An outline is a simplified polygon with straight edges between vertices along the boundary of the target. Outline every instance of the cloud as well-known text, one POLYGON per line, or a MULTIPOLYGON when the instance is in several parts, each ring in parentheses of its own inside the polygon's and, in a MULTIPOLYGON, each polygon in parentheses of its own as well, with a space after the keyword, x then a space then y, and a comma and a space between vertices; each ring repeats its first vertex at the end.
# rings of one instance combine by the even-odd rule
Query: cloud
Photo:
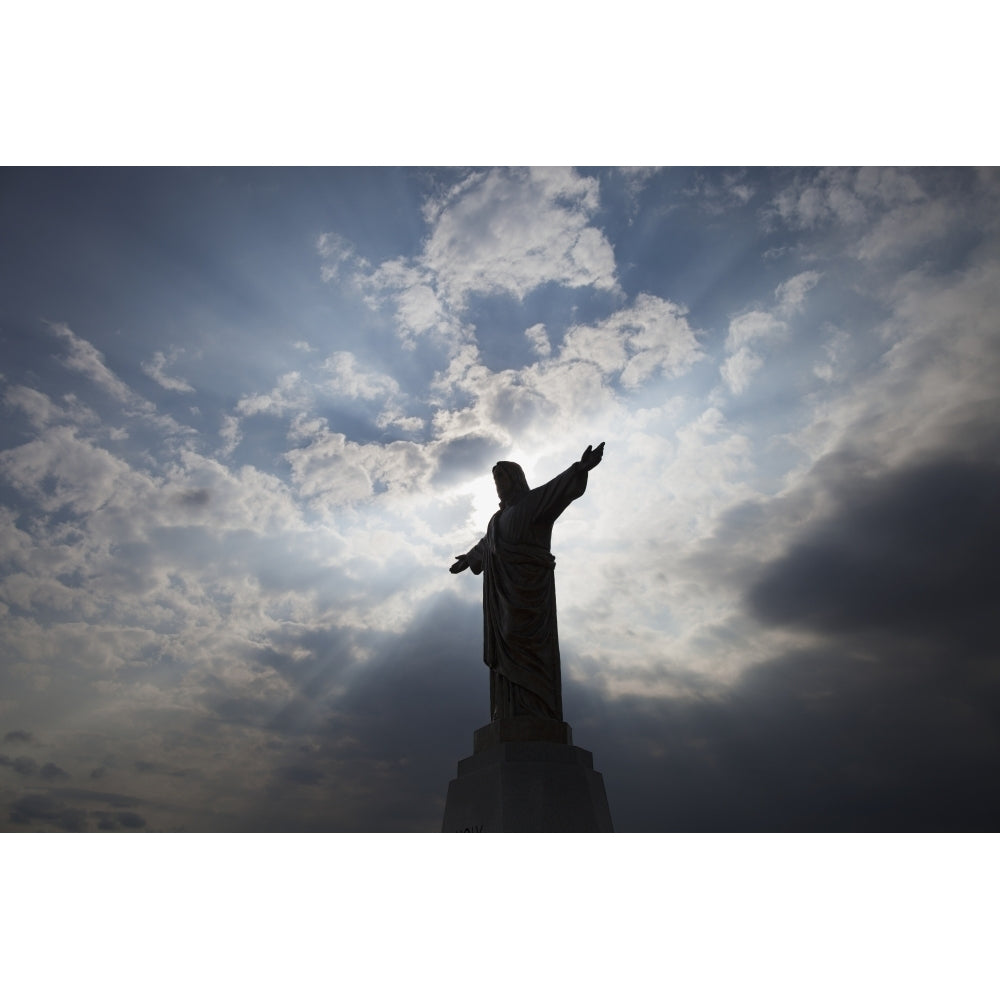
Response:
POLYGON ((26 756, 20 756, 12 759, 4 755, 0 755, 0 765, 9 767, 16 773, 23 776, 31 776, 35 774, 38 769, 38 765, 34 759, 26 756))
POLYGON ((377 488, 405 492, 423 479, 431 464, 423 447, 413 442, 396 441, 385 444, 357 444, 342 433, 330 431, 324 420, 300 427, 308 443, 284 453, 292 471, 292 478, 301 496, 321 500, 326 504, 349 504, 368 499, 374 495, 377 488))
POLYGON ((86 811, 78 808, 67 806, 59 800, 43 794, 27 794, 17 799, 10 807, 9 820, 15 826, 41 826, 44 830, 53 828, 69 832, 81 832, 87 829, 86 811))
POLYGON ((767 565, 748 594, 749 607, 763 622, 834 633, 880 629, 933 639, 945 645, 983 644, 987 611, 1000 597, 995 568, 1000 558, 1000 531, 994 518, 1000 496, 1000 466, 942 457, 876 477, 843 480, 838 474, 837 506, 828 516, 809 525, 781 558, 767 565))
POLYGON ((758 354, 747 347, 743 346, 725 360, 720 368, 720 373, 725 383, 733 394, 740 394, 749 386, 753 376, 763 365, 763 359, 758 354))
POLYGON ((793 652, 758 663, 725 691, 672 699, 630 697, 611 700, 589 693, 577 716, 605 734, 594 763, 603 772, 617 828, 639 831, 717 832, 962 832, 995 830, 1000 817, 995 798, 982 794, 1000 775, 995 743, 995 713, 1000 704, 995 680, 956 671, 934 651, 875 644, 863 650, 846 643, 793 652))
POLYGON ((520 300, 531 290, 548 282, 574 287, 587 286, 611 291, 617 288, 613 250, 602 233, 588 222, 599 206, 597 179, 581 177, 571 170, 541 168, 529 170, 494 170, 477 174, 456 185, 428 210, 433 222, 422 259, 447 301, 461 306, 469 294, 509 294, 520 300))
POLYGON ((130 796, 68 787, 62 787, 58 791, 32 792, 19 796, 9 803, 6 829, 56 830, 70 832, 86 832, 90 830, 139 830, 148 826, 147 819, 130 807, 140 805, 140 800, 130 796))
POLYGON ((445 485, 466 478, 474 470, 484 470, 492 467, 495 461, 493 457, 497 450, 499 443, 495 438, 473 435, 451 439, 437 450, 437 469, 433 482, 437 485, 445 485))
POLYGON ((850 380, 846 390, 817 400, 809 424, 788 438, 814 460, 825 454, 854 454, 880 466, 899 467, 920 457, 952 448, 959 455, 979 452, 995 427, 995 387, 1000 376, 1000 344, 995 335, 995 317, 1000 309, 1000 267, 988 243, 961 269, 934 277, 918 269, 890 279, 880 287, 881 304, 888 314, 871 338, 879 345, 876 363, 851 361, 850 354, 857 351, 857 338, 838 340, 844 378, 850 380))
POLYGON ((183 769, 174 768, 157 763, 143 760, 136 760, 133 764, 136 771, 142 774, 163 774, 173 777, 186 777, 193 773, 191 769, 183 769))
POLYGON ((636 196, 653 177, 663 169, 662 167, 650 166, 622 166, 615 169, 625 177, 627 187, 631 195, 636 196))
POLYGON ((328 232, 320 235, 316 242, 316 248, 324 262, 321 271, 322 281, 327 282, 337 279, 345 265, 352 263, 357 267, 364 267, 368 264, 363 258, 359 258, 350 242, 343 237, 333 232, 328 232))
POLYGON ((121 811, 113 813, 102 810, 95 810, 92 815, 96 821, 96 828, 101 831, 140 830, 147 826, 147 820, 138 813, 130 811, 121 811))
POLYGON ((176 359, 176 355, 168 359, 161 350, 154 353, 152 362, 144 362, 140 365, 144 373, 163 388, 173 391, 184 393, 190 393, 196 391, 186 380, 165 374, 165 367, 176 359))
POLYGON ((801 174, 774 198, 771 209, 786 224, 799 229, 813 229, 822 224, 831 223, 858 228, 869 222, 872 215, 901 204, 918 202, 926 196, 913 174, 896 168, 825 168, 813 174, 801 174))
POLYGON ((531 344, 536 354, 540 357, 548 357, 551 353, 551 345, 546 330, 545 325, 541 323, 537 323, 525 330, 525 335, 531 344))
POLYGON ((4 401, 8 407, 19 409, 25 413, 34 427, 41 428, 60 421, 65 417, 65 411, 53 403, 50 397, 39 391, 26 386, 10 386, 4 394, 4 401))
POLYGON ((23 492, 34 500, 43 510, 54 511, 67 506, 79 514, 97 511, 113 498, 120 482, 133 480, 132 470, 126 464, 106 451, 77 436, 77 431, 71 427, 56 427, 47 430, 28 443, 0 454, 0 470, 23 492))
MULTIPOLYGON (((135 391, 106 365, 103 354, 91 343, 78 335, 65 323, 51 323, 47 326, 64 344, 66 349, 61 361, 67 369, 83 375, 112 399, 123 405, 122 416, 130 420, 137 420, 165 435, 188 436, 194 434, 193 429, 178 422, 172 415, 160 413, 155 405, 135 391)), ((54 417, 70 416, 73 424, 82 424, 81 416, 89 423, 98 423, 98 418, 92 411, 78 403, 74 395, 70 394, 64 397, 69 413, 51 412, 54 417)), ((108 428, 109 435, 121 438, 128 435, 120 429, 108 428)), ((25 396, 22 389, 20 401, 24 406, 25 396)), ((33 404, 37 413, 37 398, 33 404)))
POLYGON ((598 181, 561 168, 476 170, 424 203, 423 210, 430 230, 418 257, 388 259, 375 266, 357 258, 343 236, 327 232, 318 243, 324 281, 347 277, 363 291, 372 309, 392 305, 399 337, 405 346, 414 348, 418 338, 427 337, 454 353, 472 340, 473 330, 463 317, 473 296, 509 296, 518 301, 545 285, 619 292, 613 247, 592 220, 600 205, 598 181))
POLYGON ((719 368, 722 380, 732 394, 740 395, 748 388, 754 376, 765 364, 766 350, 789 339, 791 331, 790 321, 803 311, 807 295, 816 285, 822 276, 819 272, 808 270, 786 279, 774 291, 775 306, 773 310, 750 309, 738 314, 731 319, 725 345, 727 356, 719 368))
POLYGON ((339 351, 329 356, 322 364, 322 369, 329 374, 328 388, 332 393, 352 399, 376 399, 398 394, 400 390, 396 380, 382 373, 362 368, 353 353, 346 351, 339 351))
POLYGON ((225 414, 222 418, 222 423, 219 431, 219 435, 224 443, 220 454, 224 457, 230 456, 242 439, 242 433, 240 429, 239 418, 231 414, 225 414))
POLYGON ((895 168, 865 167, 860 169, 828 168, 812 174, 801 174, 773 199, 769 211, 771 217, 800 230, 821 230, 828 227, 850 236, 849 253, 869 266, 908 266, 927 260, 930 246, 941 247, 946 259, 955 243, 967 238, 970 231, 993 226, 1000 200, 1000 186, 992 172, 961 173, 895 168))
POLYGON ((655 375, 674 377, 686 371, 702 356, 696 333, 689 325, 684 307, 652 295, 640 294, 632 306, 621 310, 595 325, 574 327, 565 336, 559 354, 559 362, 566 362, 577 358, 593 362, 606 374, 618 373, 624 388, 636 388, 655 375))
POLYGON ((101 353, 89 342, 79 337, 64 323, 55 323, 50 325, 53 332, 67 344, 67 350, 64 362, 67 367, 85 375, 112 397, 124 403, 131 403, 137 398, 135 394, 123 381, 108 368, 101 353))
POLYGON ((786 318, 793 316, 802 311, 806 297, 811 290, 817 285, 822 276, 818 271, 808 270, 795 275, 781 283, 775 290, 775 298, 777 302, 777 310, 779 314, 786 318))
POLYGON ((70 780, 70 775, 63 769, 52 762, 48 762, 41 767, 39 774, 41 778, 50 781, 70 780))
MULTIPOLYGON (((311 391, 299 371, 290 371, 280 376, 274 389, 265 394, 257 393, 240 399, 236 408, 238 413, 244 416, 251 416, 259 414, 267 414, 281 416, 290 411, 306 411, 311 401, 311 391)), ((229 431, 230 438, 234 435, 229 431)))
POLYGON ((688 197, 696 200, 700 210, 714 216, 718 216, 742 207, 750 202, 756 193, 754 185, 749 181, 745 170, 735 170, 716 176, 711 176, 699 172, 684 193, 688 197))
POLYGON ((340 408, 348 407, 359 417, 368 404, 377 403, 379 408, 372 420, 373 426, 383 430, 394 427, 404 432, 420 431, 424 425, 424 418, 406 413, 407 394, 402 391, 398 382, 388 374, 361 363, 352 351, 336 351, 306 372, 291 371, 279 376, 276 386, 269 393, 256 393, 241 397, 236 406, 236 414, 225 416, 220 434, 225 443, 221 451, 222 458, 230 455, 244 438, 240 418, 262 416, 279 419, 292 416, 287 437, 296 442, 307 441, 321 434, 329 424, 315 413, 331 404, 340 408))

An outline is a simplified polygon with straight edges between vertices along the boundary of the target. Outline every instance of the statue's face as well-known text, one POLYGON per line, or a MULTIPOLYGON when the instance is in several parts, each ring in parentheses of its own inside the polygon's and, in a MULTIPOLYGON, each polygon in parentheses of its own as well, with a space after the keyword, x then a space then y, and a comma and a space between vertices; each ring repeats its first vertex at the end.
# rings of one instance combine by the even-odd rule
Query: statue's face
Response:
POLYGON ((511 479, 503 468, 498 465, 493 468, 493 475, 498 496, 501 501, 505 501, 511 498, 513 484, 511 479))

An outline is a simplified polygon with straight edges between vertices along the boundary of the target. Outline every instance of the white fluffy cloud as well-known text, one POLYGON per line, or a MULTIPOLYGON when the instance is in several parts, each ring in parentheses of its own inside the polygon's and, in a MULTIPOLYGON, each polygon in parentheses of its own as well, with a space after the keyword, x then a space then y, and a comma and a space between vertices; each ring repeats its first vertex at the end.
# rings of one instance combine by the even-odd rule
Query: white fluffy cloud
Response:
POLYGON ((423 254, 424 265, 434 274, 439 288, 449 301, 460 305, 469 294, 507 293, 520 298, 543 283, 553 282, 571 287, 589 286, 611 290, 616 287, 614 253, 603 234, 589 223, 598 206, 598 181, 580 176, 570 169, 543 168, 517 171, 493 170, 464 181, 447 193, 433 209, 433 227, 423 254))
POLYGON ((696 331, 691 328, 686 318, 686 310, 676 304, 649 294, 640 294, 632 306, 617 312, 597 324, 572 328, 565 336, 559 355, 560 362, 578 360, 593 362, 606 375, 617 374, 625 388, 634 389, 654 375, 674 377, 688 370, 702 355, 698 345, 696 331))
POLYGON ((336 278, 347 265, 353 267, 352 278, 365 292, 370 305, 380 308, 386 300, 392 302, 401 340, 411 348, 416 337, 429 336, 456 349, 469 340, 469 331, 460 317, 470 295, 509 295, 519 300, 533 290, 550 282, 570 288, 590 287, 610 291, 618 289, 613 248, 591 219, 599 206, 599 182, 563 168, 527 169, 496 169, 471 174, 425 205, 425 216, 431 227, 419 258, 386 260, 375 268, 357 257, 342 235, 325 233, 318 242, 324 280, 336 278))

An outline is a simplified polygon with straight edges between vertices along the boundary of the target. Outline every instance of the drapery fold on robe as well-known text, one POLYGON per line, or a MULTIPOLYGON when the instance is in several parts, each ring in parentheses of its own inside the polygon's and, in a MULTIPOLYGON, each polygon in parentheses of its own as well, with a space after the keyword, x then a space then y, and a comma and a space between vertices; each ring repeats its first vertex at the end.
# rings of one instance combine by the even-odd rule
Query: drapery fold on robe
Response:
POLYGON ((552 525, 567 506, 586 491, 587 473, 578 462, 546 484, 518 495, 492 516, 485 537, 465 555, 474 574, 483 573, 484 661, 498 676, 534 695, 532 699, 491 699, 493 718, 505 717, 507 713, 542 714, 562 721, 561 679, 554 578, 555 560, 550 550, 552 525))

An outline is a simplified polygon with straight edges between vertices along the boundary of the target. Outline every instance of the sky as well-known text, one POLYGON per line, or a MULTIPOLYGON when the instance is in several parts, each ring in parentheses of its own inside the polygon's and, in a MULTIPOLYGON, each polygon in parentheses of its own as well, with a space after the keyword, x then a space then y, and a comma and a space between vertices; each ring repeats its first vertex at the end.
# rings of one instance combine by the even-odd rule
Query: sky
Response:
POLYGON ((489 469, 501 458, 522 463, 530 485, 541 485, 603 440, 606 457, 553 530, 566 719, 602 774, 618 832, 995 832, 1000 824, 1000 660, 994 613, 999 595, 1000 171, 968 168, 197 168, 0 169, 0 831, 428 832, 440 829, 448 784, 489 714, 488 670, 482 662, 481 580, 447 567, 480 538, 497 503, 489 469))

